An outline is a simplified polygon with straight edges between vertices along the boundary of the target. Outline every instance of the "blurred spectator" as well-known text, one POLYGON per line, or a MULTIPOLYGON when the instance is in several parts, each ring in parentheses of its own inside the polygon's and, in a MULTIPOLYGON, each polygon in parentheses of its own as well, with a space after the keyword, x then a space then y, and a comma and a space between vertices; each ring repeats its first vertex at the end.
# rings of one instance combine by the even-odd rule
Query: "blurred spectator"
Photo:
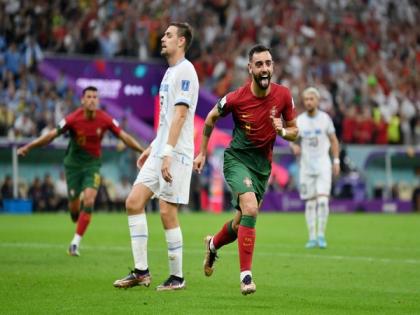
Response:
POLYGON ((399 115, 393 115, 390 120, 388 126, 388 140, 389 144, 400 144, 401 142, 400 123, 400 119, 399 115))
POLYGON ((363 108, 361 114, 357 116, 355 129, 353 131, 354 135, 354 139, 357 144, 368 144, 372 142, 372 137, 374 133, 374 123, 371 117, 371 111, 369 107, 365 108, 363 108))
POLYGON ((28 69, 32 72, 33 72, 37 71, 37 67, 40 62, 41 62, 43 58, 43 54, 39 45, 36 41, 33 36, 29 36, 26 41, 26 46, 24 52, 25 64, 28 69))
POLYGON ((3 183, 1 187, 1 198, 2 200, 6 199, 10 199, 13 198, 13 184, 12 179, 10 175, 6 175, 6 176, 3 183))
POLYGON ((44 195, 43 193, 41 179, 40 181, 39 177, 35 177, 32 183, 29 188, 28 194, 28 198, 32 199, 34 212, 35 211, 44 211, 46 208, 46 200, 44 199, 44 195))
POLYGON ((302 101, 300 95, 304 86, 315 85, 321 92, 321 108, 331 114, 338 131, 342 130, 342 141, 349 143, 391 143, 418 144, 417 120, 420 104, 420 79, 418 42, 420 31, 417 25, 420 18, 420 7, 416 1, 401 0, 398 4, 395 0, 377 1, 302 1, 250 0, 222 1, 174 0, 169 3, 160 0, 142 1, 125 0, 121 1, 8 1, 0 7, 1 24, 0 29, 0 104, 4 103, 16 118, 34 102, 37 115, 30 117, 39 130, 38 119, 44 119, 40 113, 46 110, 54 113, 55 124, 77 103, 69 94, 68 83, 64 74, 53 85, 37 77, 36 69, 45 51, 72 54, 100 54, 104 57, 131 56, 144 61, 160 56, 160 39, 167 23, 176 20, 185 20, 193 26, 196 34, 189 57, 196 67, 202 87, 221 96, 244 83, 249 75, 243 69, 248 62, 246 52, 255 42, 261 42, 271 47, 275 63, 274 81, 290 87, 298 107, 302 101), (366 108, 362 126, 371 128, 368 115, 374 120, 374 136, 367 142, 366 132, 355 140, 352 133, 356 117, 351 107, 366 108), (372 115, 372 109, 378 107, 383 120, 377 120, 372 115), (388 129, 386 138, 383 130, 388 129))
POLYGON ((57 201, 54 185, 51 178, 50 174, 46 173, 44 177, 44 180, 41 187, 42 191, 42 197, 45 203, 45 210, 48 211, 52 211, 56 209, 57 201))
POLYGON ((355 137, 354 132, 356 129, 357 122, 356 119, 356 110, 355 106, 350 106, 348 109, 347 115, 345 115, 345 116, 342 123, 342 132, 341 139, 346 143, 352 143, 355 141, 355 137))
POLYGON ((13 127, 14 117, 14 113, 4 104, 0 103, 0 137, 2 137, 7 136, 9 128, 13 127))
POLYGON ((35 125, 33 121, 27 112, 25 111, 18 116, 14 124, 14 131, 15 137, 31 137, 36 136, 36 129, 35 125))

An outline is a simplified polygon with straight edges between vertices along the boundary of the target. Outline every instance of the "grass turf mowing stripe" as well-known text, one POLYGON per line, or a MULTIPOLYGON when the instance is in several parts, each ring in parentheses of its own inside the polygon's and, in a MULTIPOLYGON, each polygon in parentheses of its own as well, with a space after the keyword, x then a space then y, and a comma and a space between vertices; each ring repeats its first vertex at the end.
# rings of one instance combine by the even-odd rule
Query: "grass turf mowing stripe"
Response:
MULTIPOLYGON (((326 255, 324 249, 319 255, 313 254, 299 254, 283 252, 270 252, 260 251, 256 250, 253 256, 275 256, 297 258, 310 258, 315 259, 338 260, 349 260, 372 263, 373 262, 395 264, 409 264, 420 265, 420 260, 416 259, 405 259, 383 258, 363 256, 354 256, 332 255, 326 255)), ((61 249, 66 248, 64 245, 51 243, 0 243, 0 247, 15 248, 27 248, 31 249, 50 248, 61 249)), ((130 247, 118 246, 88 246, 82 246, 82 250, 95 251, 126 251, 130 250, 130 247)), ((194 248, 184 248, 184 253, 201 254, 205 251, 194 248)), ((223 250, 223 255, 237 255, 237 251, 223 250)), ((148 249, 149 251, 154 252, 162 251, 162 249, 148 249)))

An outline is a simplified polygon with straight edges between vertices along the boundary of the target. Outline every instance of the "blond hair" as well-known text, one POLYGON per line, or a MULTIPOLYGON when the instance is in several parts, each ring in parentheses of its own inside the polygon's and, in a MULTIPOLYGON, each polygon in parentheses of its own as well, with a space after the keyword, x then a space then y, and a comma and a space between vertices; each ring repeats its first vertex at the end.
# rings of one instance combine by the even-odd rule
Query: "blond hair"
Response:
POLYGON ((320 97, 320 94, 318 90, 314 87, 309 87, 305 89, 302 94, 304 98, 307 94, 314 94, 318 99, 319 101, 320 97))

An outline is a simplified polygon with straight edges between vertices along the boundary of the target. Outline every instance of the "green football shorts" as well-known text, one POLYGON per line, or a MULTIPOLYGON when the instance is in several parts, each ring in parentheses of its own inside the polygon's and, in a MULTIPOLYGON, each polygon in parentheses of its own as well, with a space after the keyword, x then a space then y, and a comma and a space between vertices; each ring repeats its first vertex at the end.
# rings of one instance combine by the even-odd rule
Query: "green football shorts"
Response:
POLYGON ((92 188, 98 190, 100 183, 100 173, 99 175, 100 166, 75 167, 73 166, 65 166, 65 172, 67 184, 68 196, 68 200, 73 200, 77 199, 85 188, 92 188))
POLYGON ((223 170, 225 179, 229 186, 232 193, 232 204, 236 209, 240 210, 239 205, 239 195, 248 192, 254 192, 256 196, 258 204, 262 201, 266 188, 269 176, 264 176, 255 172, 247 167, 244 163, 239 160, 228 151, 225 151, 224 156, 224 161, 223 170))

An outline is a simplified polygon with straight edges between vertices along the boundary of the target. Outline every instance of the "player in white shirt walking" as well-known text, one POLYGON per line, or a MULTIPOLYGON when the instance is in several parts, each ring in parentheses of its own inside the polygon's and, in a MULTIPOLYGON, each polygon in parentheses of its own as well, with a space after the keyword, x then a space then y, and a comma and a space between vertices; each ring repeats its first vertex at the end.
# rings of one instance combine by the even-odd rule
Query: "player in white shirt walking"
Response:
POLYGON ((148 266, 147 251, 148 229, 145 212, 145 206, 153 195, 159 197, 160 214, 165 233, 168 249, 169 271, 170 277, 156 288, 160 291, 183 289, 186 285, 183 274, 182 265, 182 256, 183 240, 177 214, 179 205, 188 203, 194 150, 194 115, 198 100, 199 84, 197 75, 192 63, 185 58, 185 54, 192 41, 192 28, 186 23, 171 23, 165 32, 161 40, 162 46, 161 54, 167 59, 169 66, 162 80, 159 93, 160 105, 159 125, 156 138, 139 158, 137 164, 141 169, 126 202, 132 250, 136 268, 125 277, 114 282, 114 286, 120 288, 127 288, 139 285, 150 286, 151 277, 148 266))
POLYGON ((318 109, 320 95, 317 89, 310 87, 303 91, 303 98, 304 106, 306 111, 299 115, 297 119, 297 124, 299 131, 299 137, 296 143, 291 144, 292 151, 300 160, 299 184, 300 196, 305 202, 305 216, 309 234, 309 240, 306 244, 306 248, 314 248, 318 246, 321 248, 327 248, 327 243, 325 237, 325 233, 329 212, 329 197, 331 188, 332 174, 338 177, 340 170, 339 147, 339 143, 335 133, 335 129, 332 120, 328 114, 318 109), (331 148, 333 160, 332 164, 329 152, 331 148))

